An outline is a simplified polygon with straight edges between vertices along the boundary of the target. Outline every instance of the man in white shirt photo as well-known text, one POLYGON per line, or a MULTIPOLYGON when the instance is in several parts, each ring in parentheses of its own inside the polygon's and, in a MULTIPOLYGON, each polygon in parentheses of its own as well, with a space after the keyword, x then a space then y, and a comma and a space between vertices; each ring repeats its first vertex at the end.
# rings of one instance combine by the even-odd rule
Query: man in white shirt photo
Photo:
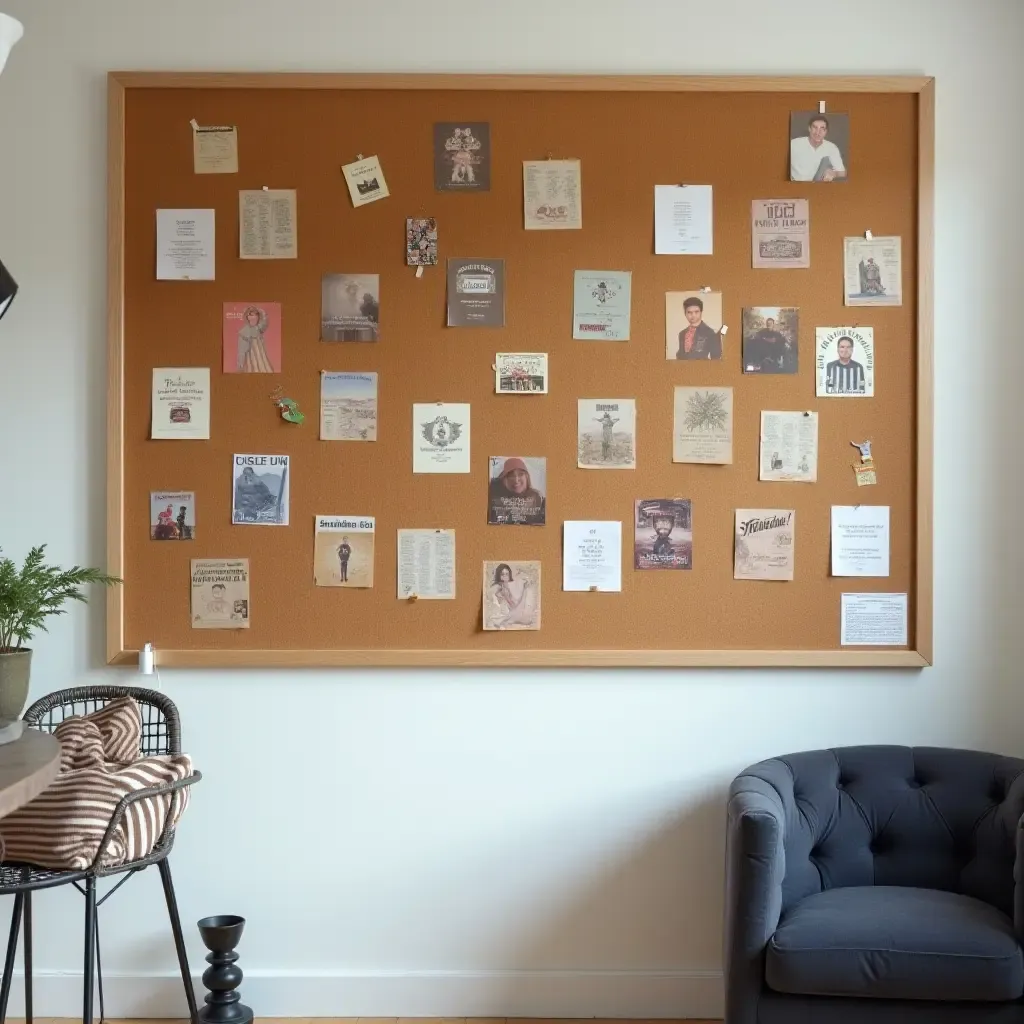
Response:
POLYGON ((845 179, 847 172, 838 146, 826 138, 829 126, 828 120, 824 114, 814 114, 808 123, 806 136, 791 139, 790 152, 791 171, 789 180, 798 181, 819 181, 828 182, 845 179))

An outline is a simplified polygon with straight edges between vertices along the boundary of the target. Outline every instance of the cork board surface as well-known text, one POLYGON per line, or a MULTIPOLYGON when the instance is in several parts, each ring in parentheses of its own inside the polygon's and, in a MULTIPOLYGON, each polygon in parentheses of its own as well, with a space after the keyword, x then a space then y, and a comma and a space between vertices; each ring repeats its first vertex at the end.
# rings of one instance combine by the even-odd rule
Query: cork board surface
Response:
POLYGON ((842 591, 909 592, 910 649, 914 646, 917 96, 898 93, 589 92, 151 88, 126 90, 124 144, 124 647, 175 650, 340 650, 501 651, 838 650, 842 591), (672 464, 673 387, 686 384, 734 387, 734 461, 730 467, 672 464), (789 111, 815 109, 820 98, 851 117, 849 181, 829 186, 788 182, 789 111), (733 522, 737 508, 796 508, 796 579, 788 583, 733 581, 733 522), (887 579, 832 579, 829 574, 829 506, 862 502, 891 507, 891 576, 887 579), (561 523, 569 518, 623 521, 623 587, 620 595, 561 591, 561 523), (314 514, 376 516, 375 586, 365 590, 313 586, 314 514), (151 370, 156 366, 211 367, 211 440, 149 441, 151 370), (155 210, 164 206, 216 209, 216 281, 183 282, 155 280, 155 210), (813 328, 854 323, 875 330, 875 398, 855 400, 815 398, 813 328), (275 376, 221 373, 222 303, 256 300, 282 304, 283 373, 275 376), (844 308, 842 238, 867 230, 903 238, 903 306, 895 308, 844 308), (521 161, 550 156, 582 159, 583 231, 528 231, 523 229, 521 161), (684 182, 714 185, 714 256, 653 256, 653 186, 684 182), (693 501, 693 570, 636 572, 632 568, 633 500, 679 496, 693 501), (235 452, 291 455, 291 525, 285 529, 231 525, 231 458, 235 452), (543 564, 542 628, 536 632, 483 632, 481 624, 481 562, 538 558, 543 564), (455 528, 458 596, 454 601, 400 601, 396 596, 396 531, 400 528, 455 528), (636 398, 637 470, 595 471, 576 468, 576 402, 581 397, 636 398), (819 411, 819 459, 817 484, 758 482, 759 415, 762 409, 819 411), (705 285, 721 291, 728 333, 721 362, 670 362, 665 359, 664 293, 705 285), (238 259, 238 189, 265 186, 298 189, 298 260, 252 261, 238 259), (472 403, 472 473, 465 475, 412 474, 412 403, 434 401, 472 403), (250 559, 251 629, 193 630, 189 622, 190 558, 250 559), (572 286, 574 269, 632 270, 632 331, 628 344, 572 340, 572 286), (811 269, 757 271, 751 268, 750 203, 753 199, 810 198, 811 269), (375 371, 380 375, 377 442, 321 442, 317 422, 320 370, 375 371), (499 256, 506 260, 506 327, 446 328, 444 259, 499 256), (381 339, 375 343, 329 344, 318 340, 322 273, 379 273, 381 339), (488 455, 547 457, 547 526, 487 526, 488 455), (457 120, 491 123, 491 191, 466 195, 434 191, 432 124, 457 120), (800 371, 794 376, 744 376, 740 370, 741 308, 758 305, 800 307, 800 371), (551 392, 542 396, 495 396, 492 366, 496 351, 547 351, 551 392), (194 175, 189 119, 238 126, 240 174, 194 175), (189 544, 149 540, 149 491, 194 490, 198 538, 189 544), (379 155, 392 196, 354 209, 339 168, 359 154, 379 155), (405 220, 412 215, 438 218, 441 263, 418 279, 404 261, 405 220), (880 482, 873 488, 855 486, 851 440, 872 439, 880 482), (303 426, 285 424, 267 395, 279 383, 308 416, 303 426))

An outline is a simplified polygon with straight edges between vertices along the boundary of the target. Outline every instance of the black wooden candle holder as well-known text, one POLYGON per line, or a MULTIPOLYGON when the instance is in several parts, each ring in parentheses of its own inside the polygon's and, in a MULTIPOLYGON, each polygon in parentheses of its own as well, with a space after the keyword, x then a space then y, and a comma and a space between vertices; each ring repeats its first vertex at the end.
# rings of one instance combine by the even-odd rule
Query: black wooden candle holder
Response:
POLYGON ((239 957, 235 950, 244 929, 245 919, 235 915, 224 915, 204 918, 197 923, 203 942, 210 951, 206 958, 210 966, 203 972, 202 981, 208 992, 205 998, 205 1006, 199 1010, 198 1019, 205 1024, 250 1024, 254 1016, 252 1009, 240 1003, 241 994, 237 990, 243 978, 243 971, 235 965, 239 957))

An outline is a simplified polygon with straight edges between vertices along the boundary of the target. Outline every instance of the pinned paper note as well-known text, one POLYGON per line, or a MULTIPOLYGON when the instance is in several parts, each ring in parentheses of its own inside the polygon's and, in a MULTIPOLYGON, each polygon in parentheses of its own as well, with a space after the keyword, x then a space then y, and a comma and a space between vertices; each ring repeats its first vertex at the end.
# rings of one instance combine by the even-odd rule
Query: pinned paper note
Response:
POLYGON ((194 174, 238 173, 237 126, 201 126, 192 118, 194 174))
POLYGON ((373 155, 365 159, 360 154, 355 162, 341 166, 353 205, 359 207, 387 197, 389 192, 378 157, 373 155))

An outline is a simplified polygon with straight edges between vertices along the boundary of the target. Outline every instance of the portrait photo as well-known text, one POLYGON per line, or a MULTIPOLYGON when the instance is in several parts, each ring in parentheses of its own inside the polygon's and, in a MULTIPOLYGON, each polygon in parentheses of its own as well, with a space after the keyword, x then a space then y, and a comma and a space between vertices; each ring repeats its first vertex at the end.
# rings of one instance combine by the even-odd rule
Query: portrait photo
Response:
POLYGON ((816 111, 792 111, 790 118, 790 181, 826 182, 845 181, 848 175, 849 115, 845 113, 820 113, 816 111))
POLYGON ((873 327, 816 327, 816 396, 821 397, 874 397, 873 327))
POLYGON ((799 311, 797 307, 762 307, 743 308, 742 316, 743 358, 743 372, 749 374, 795 374, 798 369, 799 311))
POLYGON ((488 522, 493 525, 544 525, 546 520, 546 457, 490 456, 489 463, 488 522))
POLYGON ((671 360, 722 359, 722 293, 717 291, 703 292, 698 288, 689 290, 666 292, 666 358, 671 360))

